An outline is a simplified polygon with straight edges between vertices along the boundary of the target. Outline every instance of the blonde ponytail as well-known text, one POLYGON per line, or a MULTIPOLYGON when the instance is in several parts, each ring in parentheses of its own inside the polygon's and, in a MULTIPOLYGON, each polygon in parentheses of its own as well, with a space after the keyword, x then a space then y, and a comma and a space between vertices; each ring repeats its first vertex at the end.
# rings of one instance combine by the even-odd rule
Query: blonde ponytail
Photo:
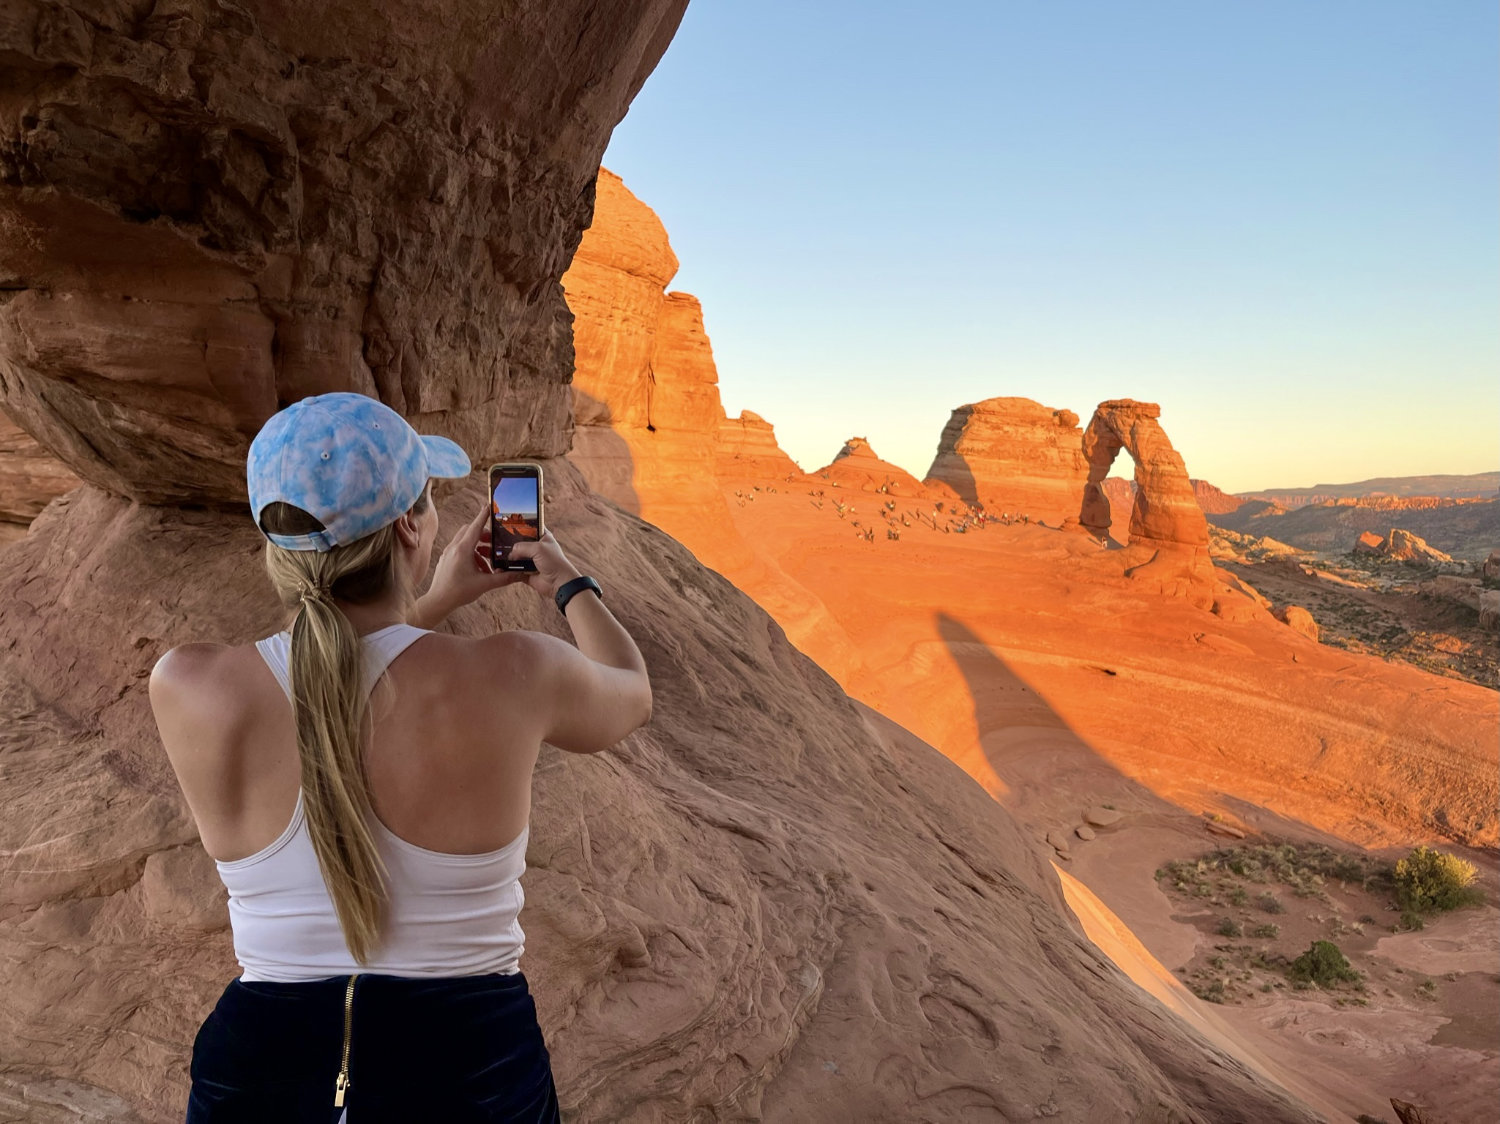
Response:
MULTIPOLYGON (((268 541, 265 548, 265 567, 283 604, 296 612, 291 628, 290 681, 305 813, 310 836, 347 945, 357 963, 366 964, 378 944, 387 896, 387 874, 370 828, 372 813, 369 782, 363 759, 367 705, 360 638, 333 598, 361 604, 384 595, 391 587, 395 529, 389 525, 357 541, 322 552, 285 550, 268 541)), ((262 515, 263 529, 277 534, 303 534, 323 528, 310 514, 285 504, 271 504, 262 515)), ((425 490, 412 512, 424 511, 429 501, 425 490)))

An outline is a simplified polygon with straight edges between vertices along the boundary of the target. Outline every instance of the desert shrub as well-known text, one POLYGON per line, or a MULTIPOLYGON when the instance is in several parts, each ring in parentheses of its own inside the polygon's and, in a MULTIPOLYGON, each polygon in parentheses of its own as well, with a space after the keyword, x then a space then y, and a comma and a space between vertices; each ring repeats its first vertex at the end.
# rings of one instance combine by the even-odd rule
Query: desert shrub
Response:
POLYGON ((1220 922, 1217 928, 1216 932, 1220 935, 1228 937, 1240 937, 1242 934, 1242 928, 1233 918, 1225 917, 1220 922))
POLYGON ((1223 1004, 1227 998, 1227 991, 1225 983, 1222 979, 1215 979, 1206 985, 1195 986, 1191 989, 1199 998, 1209 1002, 1223 1004))
POLYGON ((1260 895, 1257 899, 1257 904, 1265 913, 1278 914, 1285 912, 1285 907, 1274 894, 1268 892, 1260 895))
POLYGON ((1261 939, 1274 939, 1279 936, 1279 925, 1272 923, 1267 923, 1253 927, 1250 932, 1250 937, 1261 939))
POLYGON ((1407 857, 1396 863, 1394 878, 1397 902, 1404 913, 1418 914, 1439 912, 1482 903, 1484 894, 1474 883, 1478 872, 1474 865, 1456 856, 1418 845, 1407 857))
POLYGON ((1312 943, 1308 950, 1294 960, 1288 970, 1288 976, 1295 984, 1310 983, 1322 987, 1330 987, 1340 982, 1357 982, 1360 976, 1333 942, 1318 940, 1312 943))
POLYGON ((1228 893, 1228 899, 1231 904, 1237 906, 1242 906, 1246 904, 1248 900, 1248 894, 1242 887, 1235 887, 1228 893))

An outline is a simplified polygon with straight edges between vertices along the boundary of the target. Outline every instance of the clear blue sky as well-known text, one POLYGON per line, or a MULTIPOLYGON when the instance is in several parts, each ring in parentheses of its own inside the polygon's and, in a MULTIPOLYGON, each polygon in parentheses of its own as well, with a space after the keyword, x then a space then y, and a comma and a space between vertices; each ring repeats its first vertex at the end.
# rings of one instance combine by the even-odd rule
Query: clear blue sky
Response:
POLYGON ((692 0, 678 35, 614 135, 604 162, 662 217, 683 267, 672 286, 701 297, 729 414, 748 407, 771 420, 783 447, 808 471, 829 461, 847 436, 865 436, 883 457, 923 475, 951 408, 991 396, 1025 396, 1088 417, 1099 400, 1124 396, 1161 403, 1162 423, 1193 474, 1233 491, 1414 474, 1500 469, 1500 247, 1496 5, 1490 0, 1331 0, 883 3, 692 0))

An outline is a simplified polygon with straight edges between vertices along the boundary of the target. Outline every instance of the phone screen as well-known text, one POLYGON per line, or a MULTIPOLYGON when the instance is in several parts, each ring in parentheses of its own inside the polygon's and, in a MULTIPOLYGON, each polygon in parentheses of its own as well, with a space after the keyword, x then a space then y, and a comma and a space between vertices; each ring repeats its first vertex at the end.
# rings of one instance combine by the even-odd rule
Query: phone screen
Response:
POLYGON ((510 548, 514 543, 536 541, 542 533, 539 466, 517 465, 493 466, 490 474, 492 558, 496 570, 514 570, 535 571, 535 565, 528 559, 510 559, 510 548))

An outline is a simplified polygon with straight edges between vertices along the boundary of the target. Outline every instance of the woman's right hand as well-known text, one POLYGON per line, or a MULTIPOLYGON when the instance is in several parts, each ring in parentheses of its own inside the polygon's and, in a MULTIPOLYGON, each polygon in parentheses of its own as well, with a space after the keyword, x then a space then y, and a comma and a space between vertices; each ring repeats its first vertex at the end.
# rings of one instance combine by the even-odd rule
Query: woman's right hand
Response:
POLYGON ((531 559, 536 566, 536 572, 512 571, 515 577, 549 599, 553 597, 560 586, 581 575, 581 571, 568 560, 549 529, 536 541, 515 543, 510 550, 510 558, 531 559))

